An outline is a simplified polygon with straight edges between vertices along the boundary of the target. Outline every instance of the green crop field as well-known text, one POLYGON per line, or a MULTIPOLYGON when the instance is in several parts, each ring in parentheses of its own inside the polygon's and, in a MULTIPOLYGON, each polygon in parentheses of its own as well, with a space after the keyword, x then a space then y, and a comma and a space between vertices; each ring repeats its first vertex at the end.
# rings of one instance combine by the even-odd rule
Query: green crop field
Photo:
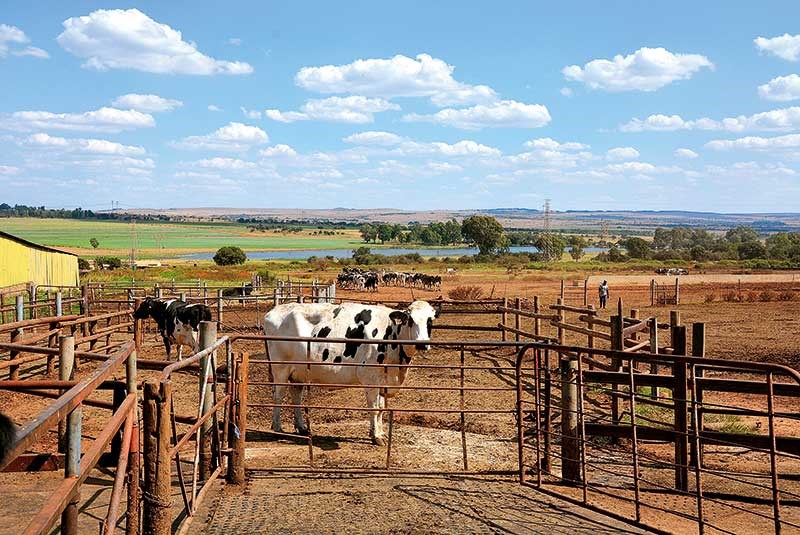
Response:
POLYGON ((126 252, 130 250, 135 236, 141 256, 177 255, 181 253, 211 251, 226 245, 238 246, 245 250, 334 249, 356 248, 361 240, 356 230, 336 231, 346 233, 329 236, 312 234, 316 229, 309 228, 297 233, 276 233, 271 230, 251 232, 245 225, 230 223, 182 223, 138 222, 134 225, 128 222, 90 221, 63 219, 10 218, 0 220, 0 230, 40 244, 64 248, 80 254, 98 254, 126 252), (99 241, 99 247, 95 252, 89 242, 92 237, 99 241))

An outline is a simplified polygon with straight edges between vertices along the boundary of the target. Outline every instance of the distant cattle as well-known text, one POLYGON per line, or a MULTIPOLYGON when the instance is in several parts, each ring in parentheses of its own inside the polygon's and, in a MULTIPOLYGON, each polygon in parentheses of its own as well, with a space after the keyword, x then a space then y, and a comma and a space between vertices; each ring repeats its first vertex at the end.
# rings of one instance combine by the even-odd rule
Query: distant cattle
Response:
MULTIPOLYGON (((375 409, 385 408, 385 398, 396 394, 394 387, 404 384, 408 369, 397 365, 408 364, 418 350, 428 350, 433 321, 438 312, 427 302, 415 301, 406 308, 392 309, 384 306, 353 303, 331 304, 308 304, 290 303, 275 307, 264 317, 264 331, 267 336, 306 337, 320 340, 312 343, 292 341, 267 341, 268 353, 274 382, 273 391, 274 401, 272 430, 282 432, 280 409, 288 383, 297 383, 288 387, 294 408, 294 424, 297 432, 305 435, 308 431, 301 411, 303 383, 364 385, 368 407, 375 409), (354 340, 347 343, 328 343, 325 338, 345 338, 354 340), (360 339, 383 340, 378 344, 363 344, 360 339), (396 340, 414 340, 414 344, 399 345, 396 340), (306 365, 308 358, 313 361, 326 365, 306 365)), ((381 411, 371 412, 370 434, 374 444, 384 444, 381 411)))
MULTIPOLYGON (((241 286, 226 288, 222 290, 222 297, 232 298, 239 297, 243 297, 250 296, 253 291, 253 287, 252 283, 248 283, 241 286)), ((244 304, 244 300, 240 299, 240 304, 244 304)))
POLYGON ((656 274, 673 276, 688 275, 689 271, 683 268, 665 268, 657 268, 655 271, 656 274))
POLYGON ((16 427, 12 420, 4 414, 0 413, 0 464, 2 464, 10 451, 15 438, 16 431, 16 427))
POLYGON ((198 330, 200 321, 212 321, 211 308, 202 304, 188 304, 183 301, 175 299, 166 300, 147 297, 133 314, 136 319, 144 319, 151 316, 156 322, 166 350, 167 356, 171 357, 171 344, 178 344, 178 360, 182 360, 182 346, 189 346, 196 354, 199 350, 198 342, 195 334, 198 330))
POLYGON ((337 277, 337 286, 344 289, 364 291, 377 291, 379 284, 387 286, 396 286, 418 288, 430 290, 437 290, 441 289, 442 276, 419 273, 414 273, 390 271, 379 272, 346 267, 337 277))

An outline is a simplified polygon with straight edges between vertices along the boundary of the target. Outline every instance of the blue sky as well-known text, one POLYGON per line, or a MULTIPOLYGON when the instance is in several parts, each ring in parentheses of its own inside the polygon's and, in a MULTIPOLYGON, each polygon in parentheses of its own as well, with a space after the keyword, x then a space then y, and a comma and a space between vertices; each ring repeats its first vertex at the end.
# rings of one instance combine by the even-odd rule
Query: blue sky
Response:
POLYGON ((742 212, 797 211, 800 201, 800 23, 800 2, 399 2, 228 2, 35 2, 5 2, 0 12, 0 196, 1 202, 106 208, 115 200, 123 207, 204 207, 393 208, 414 209, 514 207, 540 208, 547 197, 556 209, 671 209, 742 212))

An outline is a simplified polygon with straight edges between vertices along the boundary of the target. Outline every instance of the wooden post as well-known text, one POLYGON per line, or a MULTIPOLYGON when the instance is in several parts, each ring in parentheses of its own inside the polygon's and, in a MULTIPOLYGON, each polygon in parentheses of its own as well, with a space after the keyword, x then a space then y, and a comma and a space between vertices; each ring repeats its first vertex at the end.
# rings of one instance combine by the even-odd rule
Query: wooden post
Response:
POLYGON ((655 304, 655 280, 651 278, 650 285, 650 303, 651 307, 656 305, 655 304))
MULTIPOLYGON (((649 330, 650 342, 649 352, 653 354, 658 354, 659 350, 658 333, 658 322, 656 317, 652 317, 650 320, 649 330)), ((653 361, 650 365, 650 375, 658 375, 658 364, 653 361)), ((654 386, 652 389, 652 393, 654 397, 658 398, 660 394, 659 388, 654 386)))
POLYGON ((235 383, 234 390, 236 394, 232 422, 232 428, 229 432, 229 437, 232 437, 232 452, 228 469, 227 480, 233 484, 245 484, 245 452, 247 421, 247 383, 248 377, 249 355, 244 353, 240 362, 235 367, 235 383))
POLYGON ((562 358, 560 362, 561 382, 561 413, 562 417, 561 428, 562 437, 561 444, 562 477, 566 482, 577 483, 581 481, 581 462, 579 429, 578 404, 577 371, 577 361, 569 358, 562 358))
POLYGON ((144 386, 143 420, 144 430, 144 475, 145 491, 144 496, 143 533, 150 535, 169 535, 171 531, 170 509, 171 503, 171 460, 169 456, 170 448, 170 420, 171 382, 158 383, 149 380, 144 386))
POLYGON ((507 318, 507 313, 505 309, 508 305, 508 301, 506 297, 502 297, 502 305, 503 309, 501 313, 501 322, 502 326, 501 333, 501 341, 507 341, 506 326, 507 318))
MULTIPOLYGON (((688 434, 689 430, 687 413, 688 399, 688 365, 684 362, 674 362, 673 367, 673 374, 674 378, 673 393, 675 443, 674 451, 675 475, 675 489, 688 492, 689 460, 688 434)), ((686 326, 675 325, 672 329, 672 337, 673 355, 686 355, 686 326)))
MULTIPOLYGON (((534 319, 534 333, 537 337, 542 335, 540 334, 541 327, 541 321, 538 317, 534 319)), ((539 314, 540 310, 539 301, 539 297, 535 295, 533 298, 533 309, 535 314, 539 314)))
POLYGON ((520 343, 520 335, 519 333, 521 326, 519 311, 521 310, 521 300, 518 296, 515 300, 515 308, 517 311, 515 314, 515 328, 517 332, 515 334, 515 341, 520 343))
POLYGON ((203 304, 206 305, 208 304, 208 291, 207 282, 203 282, 203 304))
MULTIPOLYGON (((214 404, 213 393, 213 370, 216 365, 216 350, 199 360, 200 371, 199 376, 199 393, 203 403, 200 415, 202 416, 210 412, 214 404)), ((208 418, 202 425, 200 432, 200 446, 199 477, 203 480, 207 479, 213 472, 212 438, 213 418, 208 418)), ((215 345, 217 332, 215 323, 203 321, 199 325, 199 346, 202 351, 215 345)))
MULTIPOLYGON (((692 324, 692 346, 691 353, 693 357, 701 358, 705 357, 706 334, 705 323, 696 322, 692 324)), ((703 390, 698 383, 695 387, 697 413, 697 421, 691 421, 693 434, 697 434, 702 433, 704 420, 703 407, 703 390)), ((691 448, 690 455, 690 464, 697 466, 701 466, 703 452, 702 443, 700 444, 699 461, 697 446, 698 440, 693 439, 690 443, 691 448)), ((695 366, 693 370, 693 378, 695 379, 704 377, 704 370, 695 366)))
MULTIPOLYGON (((74 336, 59 336, 59 380, 66 381, 72 380, 74 375, 75 346, 74 341, 74 336)), ((67 447, 66 426, 65 420, 60 420, 58 428, 58 451, 62 453, 66 452, 67 447)))
POLYGON ((218 288, 217 293, 217 326, 218 330, 222 330, 223 316, 223 301, 222 296, 223 290, 218 288))
POLYGON ((23 295, 17 295, 15 299, 16 313, 16 317, 15 321, 22 321, 25 319, 24 308, 24 299, 23 295))
MULTIPOLYGON (((611 324, 611 349, 617 351, 622 351, 624 348, 623 332, 624 326, 624 320, 622 315, 621 298, 618 307, 618 313, 610 318, 611 324)), ((616 390, 620 387, 619 383, 613 383, 611 388, 612 406, 612 421, 615 425, 620 423, 620 394, 616 390)), ((611 361, 612 371, 621 372, 622 364, 622 359, 617 356, 612 356, 611 361)))
POLYGON ((180 301, 186 302, 187 298, 187 296, 186 292, 181 292, 180 295, 180 301))
MULTIPOLYGON (((560 346, 564 344, 564 330, 560 325, 557 329, 557 342, 560 346)), ((559 325, 564 323, 564 318, 565 314, 563 309, 559 308, 557 311, 559 325)), ((557 305, 563 305, 563 298, 557 298, 557 305)), ((562 281, 562 295, 563 293, 563 279, 562 281)))
POLYGON ((36 305, 38 300, 37 295, 37 287, 35 284, 31 284, 29 291, 30 316, 31 320, 37 318, 38 314, 37 306, 36 305))
POLYGON ((140 481, 139 477, 140 467, 139 436, 138 418, 134 418, 131 436, 131 441, 128 460, 127 473, 127 483, 128 487, 127 498, 126 523, 126 535, 139 535, 140 531, 141 496, 140 481))
POLYGON ((583 301, 583 305, 585 308, 588 304, 588 279, 587 277, 584 281, 584 290, 583 301))
MULTIPOLYGON (((65 478, 77 478, 80 474, 81 444, 82 429, 81 406, 79 405, 66 416, 66 427, 65 440, 66 444, 65 457, 65 478)), ((61 535, 76 535, 78 531, 78 505, 81 494, 77 491, 70 496, 67 504, 61 515, 61 535)), ((63 337, 70 339, 65 341, 64 348, 74 356, 74 339, 70 337, 63 337)))
POLYGON ((675 304, 676 306, 680 304, 679 282, 679 278, 676 277, 675 282, 675 304))

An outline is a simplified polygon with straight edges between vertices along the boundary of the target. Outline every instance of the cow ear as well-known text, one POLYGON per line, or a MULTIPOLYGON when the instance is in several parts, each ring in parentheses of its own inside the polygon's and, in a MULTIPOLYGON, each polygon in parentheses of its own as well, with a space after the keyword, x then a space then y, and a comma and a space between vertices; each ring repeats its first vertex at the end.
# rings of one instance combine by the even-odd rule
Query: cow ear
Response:
POLYGON ((397 325, 407 324, 408 322, 409 316, 406 312, 394 310, 389 314, 389 318, 397 325))

